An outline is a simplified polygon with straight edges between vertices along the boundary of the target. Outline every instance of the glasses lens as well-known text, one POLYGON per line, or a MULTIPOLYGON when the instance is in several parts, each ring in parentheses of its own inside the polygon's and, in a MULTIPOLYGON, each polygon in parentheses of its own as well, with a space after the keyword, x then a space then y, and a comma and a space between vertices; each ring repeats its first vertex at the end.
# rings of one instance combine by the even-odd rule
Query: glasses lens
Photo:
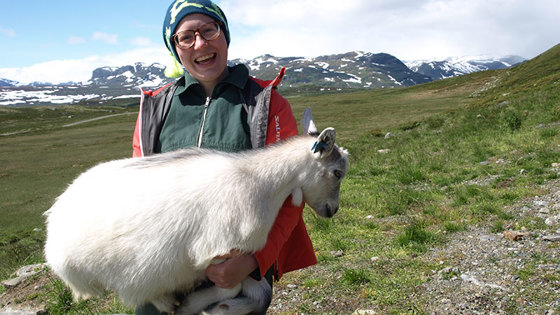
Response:
POLYGON ((179 32, 173 36, 177 45, 182 48, 189 48, 193 46, 195 42, 196 38, 196 32, 198 32, 203 39, 209 41, 214 40, 218 38, 220 34, 220 29, 219 24, 213 22, 202 25, 198 30, 188 30, 179 32))
POLYGON ((218 24, 216 23, 207 23, 209 24, 202 25, 199 29, 198 31, 201 36, 206 40, 212 40, 216 39, 219 35, 220 33, 220 29, 218 24))
POLYGON ((178 46, 186 48, 190 47, 194 44, 195 38, 195 33, 196 32, 188 30, 190 31, 184 31, 180 32, 175 35, 175 41, 178 46))

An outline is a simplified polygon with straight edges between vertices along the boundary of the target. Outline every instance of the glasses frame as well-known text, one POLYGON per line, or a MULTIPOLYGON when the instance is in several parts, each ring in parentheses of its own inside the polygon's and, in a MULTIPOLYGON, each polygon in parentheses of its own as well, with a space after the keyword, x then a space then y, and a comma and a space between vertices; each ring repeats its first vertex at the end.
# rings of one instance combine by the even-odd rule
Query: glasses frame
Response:
POLYGON ((178 48, 184 49, 188 49, 194 46, 196 42, 197 38, 196 34, 197 34, 206 41, 212 41, 218 39, 221 34, 221 28, 220 23, 216 22, 212 21, 214 22, 209 22, 201 25, 195 30, 186 30, 179 32, 175 33, 172 37, 172 39, 175 44, 178 48), (194 35, 194 39, 191 45, 187 47, 188 46, 181 45, 178 39, 179 35, 186 32, 193 32, 194 35), (214 24, 216 27, 217 31, 216 35, 212 38, 206 38, 200 31, 200 29, 209 24, 214 24))

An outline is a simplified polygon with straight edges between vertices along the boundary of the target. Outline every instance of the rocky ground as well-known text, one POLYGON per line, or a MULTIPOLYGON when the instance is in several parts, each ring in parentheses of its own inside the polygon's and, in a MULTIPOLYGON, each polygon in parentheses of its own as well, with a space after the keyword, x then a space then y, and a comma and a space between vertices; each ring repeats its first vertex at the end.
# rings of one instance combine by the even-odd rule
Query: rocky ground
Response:
POLYGON ((505 226, 506 231, 502 233, 491 233, 488 228, 477 228, 456 234, 445 248, 432 251, 426 258, 445 264, 444 268, 432 276, 430 280, 422 285, 430 304, 425 308, 434 314, 560 314, 560 181, 554 181, 542 186, 543 194, 523 201, 506 210, 517 219, 505 226))
MULTIPOLYGON (((441 264, 442 268, 431 275, 417 291, 418 296, 410 298, 421 300, 425 303, 423 310, 431 314, 560 314, 560 179, 542 185, 542 194, 522 201, 505 210, 516 219, 504 223, 505 232, 491 232, 491 227, 476 227, 455 234, 444 247, 433 249, 421 258, 441 264)), ((37 297, 51 278, 44 270, 42 265, 37 265, 21 271, 22 279, 1 282, 8 289, 0 297, 0 315, 27 314, 43 314, 45 309, 44 304, 37 297)), ((292 309, 294 304, 309 303, 302 300, 302 290, 288 281, 281 282, 277 287, 274 300, 268 313, 279 314, 292 309)), ((329 301, 332 305, 316 305, 317 313, 330 313, 337 309, 351 309, 356 314, 374 314, 382 312, 374 309, 360 309, 352 298, 335 300, 329 301)))
MULTIPOLYGON (((542 186, 542 194, 522 201, 505 210, 516 219, 505 223, 503 232, 491 232, 492 227, 472 227, 466 231, 455 233, 445 246, 433 249, 421 257, 425 260, 441 264, 442 268, 430 276, 428 281, 424 282, 411 299, 423 302, 422 310, 432 314, 560 314, 560 181, 556 180, 542 186)), ((271 307, 271 314, 281 314, 290 304, 297 303, 302 291, 290 284, 276 287, 275 301, 271 307)), ((321 310, 317 304, 317 313, 329 312, 328 310, 343 309, 345 304, 352 303, 350 296, 346 301, 332 301, 321 310)), ((349 308, 356 314, 379 314, 384 313, 376 309, 349 308)), ((489 181, 481 180, 470 184, 487 185, 489 181)), ((409 313, 416 313, 412 308, 409 313)))

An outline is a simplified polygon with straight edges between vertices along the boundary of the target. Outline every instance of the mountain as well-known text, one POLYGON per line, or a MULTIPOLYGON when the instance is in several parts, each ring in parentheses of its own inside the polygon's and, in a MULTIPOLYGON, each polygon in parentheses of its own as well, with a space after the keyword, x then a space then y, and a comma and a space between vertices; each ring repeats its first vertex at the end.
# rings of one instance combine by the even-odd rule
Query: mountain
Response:
MULTIPOLYGON (((311 89, 386 88, 405 87, 440 79, 483 70, 505 68, 522 61, 522 57, 512 56, 491 59, 471 58, 451 58, 441 61, 415 61, 403 62, 390 54, 361 52, 357 51, 342 54, 328 55, 311 58, 301 57, 277 57, 270 55, 264 55, 251 59, 236 59, 228 61, 229 66, 241 63, 247 65, 251 75, 263 79, 274 79, 282 67, 286 67, 286 73, 282 83, 283 88, 304 87, 311 89)), ((25 86, 13 80, 0 79, 0 105, 42 105, 75 103, 86 104, 103 104, 108 102, 115 103, 116 99, 134 99, 119 101, 119 104, 132 104, 138 100, 140 93, 139 88, 154 89, 174 80, 164 77, 164 66, 157 63, 152 64, 136 63, 135 64, 116 67, 102 67, 94 70, 90 80, 80 83, 69 82, 54 85, 46 82, 34 82, 25 86)))
POLYGON ((251 75, 261 78, 274 78, 282 67, 286 67, 286 74, 283 80, 283 86, 294 87, 304 85, 313 85, 331 88, 386 88, 413 85, 433 81, 428 77, 410 70, 402 61, 391 55, 384 53, 377 54, 361 52, 350 52, 345 54, 327 55, 314 58, 292 57, 282 58, 269 55, 263 55, 251 60, 236 59, 231 61, 232 64, 243 63, 249 67, 251 75))
POLYGON ((133 65, 128 65, 120 67, 104 67, 95 69, 90 80, 85 84, 90 84, 96 86, 112 86, 133 87, 156 86, 160 86, 171 80, 164 76, 164 72, 165 66, 157 63, 149 65, 141 63, 136 63, 133 65))
POLYGON ((18 85, 18 82, 16 81, 11 80, 7 79, 0 78, 0 87, 7 87, 14 86, 18 85))
POLYGON ((522 56, 511 56, 497 57, 455 57, 442 60, 423 60, 405 61, 405 64, 413 71, 430 77, 434 80, 444 79, 457 76, 480 71, 502 69, 511 67, 526 60, 522 56))
MULTIPOLYGON (((314 58, 292 57, 276 57, 269 55, 260 56, 250 60, 242 59, 236 59, 228 61, 229 66, 242 63, 247 65, 252 76, 267 79, 273 79, 283 66, 287 69, 282 86, 295 87, 303 85, 311 85, 336 88, 383 88, 414 85, 431 81, 429 77, 411 71, 405 64, 395 57, 385 53, 377 54, 358 52, 351 52, 344 54, 322 56, 314 58)), ((163 75, 164 67, 158 64, 146 65, 137 62, 134 66, 112 67, 106 67, 94 69, 92 77, 87 83, 98 86, 122 86, 126 87, 139 86, 160 86, 170 80, 163 75)))

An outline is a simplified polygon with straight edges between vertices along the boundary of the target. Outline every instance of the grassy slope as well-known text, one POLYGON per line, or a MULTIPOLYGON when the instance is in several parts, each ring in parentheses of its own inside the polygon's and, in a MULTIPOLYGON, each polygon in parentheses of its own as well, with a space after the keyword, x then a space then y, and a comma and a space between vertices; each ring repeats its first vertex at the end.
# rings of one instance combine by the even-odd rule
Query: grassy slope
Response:
POLYGON ((109 109, 103 108, 62 107, 55 111, 50 108, 0 109, 0 134, 22 131, 26 133, 0 137, 0 278, 5 279, 14 269, 22 264, 42 260, 41 246, 44 239, 44 219, 41 214, 50 207, 54 200, 72 180, 78 174, 99 161, 130 156, 130 140, 134 123, 134 115, 124 115, 67 128, 61 127, 66 124, 95 117, 122 112, 126 113, 126 109, 113 108, 109 109))
MULTIPOLYGON (((294 311, 314 312, 313 300, 331 306, 334 313, 350 313, 357 308, 369 308, 398 313, 413 309, 423 311, 420 293, 415 290, 434 271, 442 268, 433 263, 422 260, 422 253, 432 246, 443 246, 452 233, 466 228, 470 225, 485 225, 499 233, 507 222, 515 222, 514 227, 539 228, 544 225, 541 221, 521 222, 503 211, 504 207, 539 192, 539 185, 545 181, 558 178, 558 174, 551 170, 551 164, 560 161, 558 121, 560 117, 560 55, 560 45, 531 61, 510 70, 484 72, 413 87, 403 90, 363 92, 304 100, 320 109, 317 120, 324 126, 325 120, 346 133, 341 142, 352 154, 350 173, 343 186, 341 213, 331 221, 325 221, 308 214, 306 218, 321 262, 314 270, 290 274, 284 282, 304 286, 305 302, 292 306, 294 311), (489 186, 472 185, 469 180, 492 179, 489 186), (380 137, 388 130, 396 136, 390 139, 380 137), (390 154, 378 154, 377 149, 390 149, 390 154), (333 252, 344 251, 344 257, 336 258, 333 252), (494 163, 502 157, 507 163, 494 163), (338 100, 337 106, 329 106, 338 100)), ((297 99, 292 100, 297 110, 305 104, 297 99)), ((546 310, 547 297, 537 303, 546 310)))
MULTIPOLYGON (((351 169, 342 189, 342 209, 334 219, 329 221, 317 218, 308 211, 304 214, 320 260, 319 266, 287 275, 278 288, 293 282, 304 288, 303 302, 291 304, 293 312, 313 312, 312 302, 321 301, 332 305, 332 312, 349 313, 358 308, 375 308, 388 312, 406 312, 412 305, 421 311, 421 305, 410 301, 418 285, 437 267, 420 259, 423 252, 433 246, 441 246, 452 233, 473 224, 486 224, 499 231, 505 220, 515 220, 502 211, 503 207, 537 191, 539 184, 558 175, 549 171, 551 163, 560 162, 558 126, 551 124, 560 120, 559 68, 560 46, 556 46, 539 57, 509 70, 483 72, 404 89, 361 91, 315 95, 289 96, 296 117, 300 117, 306 106, 312 106, 319 127, 333 126, 338 130, 339 143, 351 151, 351 169), (484 187, 466 184, 468 180, 485 178, 496 175, 492 185, 484 187), (513 163, 480 165, 481 161, 493 161, 501 157, 513 163), (391 140, 381 137, 389 130, 396 135, 391 140), (333 251, 344 251, 344 257, 334 257, 333 251), (380 149, 390 149, 390 154, 376 153, 380 149), (521 169, 525 170, 525 176, 518 175, 521 169), (372 256, 378 262, 372 267, 372 256), (540 124, 546 124, 544 128, 534 128, 540 124)), ((60 127, 68 122, 106 115, 107 108, 64 107, 56 112, 45 108, 0 109, 0 134, 25 130, 29 133, 0 137, 0 278, 4 278, 21 264, 42 260, 40 249, 45 231, 33 231, 43 227, 42 213, 77 174, 100 161, 129 156, 134 115, 125 115, 68 128, 60 127)))

